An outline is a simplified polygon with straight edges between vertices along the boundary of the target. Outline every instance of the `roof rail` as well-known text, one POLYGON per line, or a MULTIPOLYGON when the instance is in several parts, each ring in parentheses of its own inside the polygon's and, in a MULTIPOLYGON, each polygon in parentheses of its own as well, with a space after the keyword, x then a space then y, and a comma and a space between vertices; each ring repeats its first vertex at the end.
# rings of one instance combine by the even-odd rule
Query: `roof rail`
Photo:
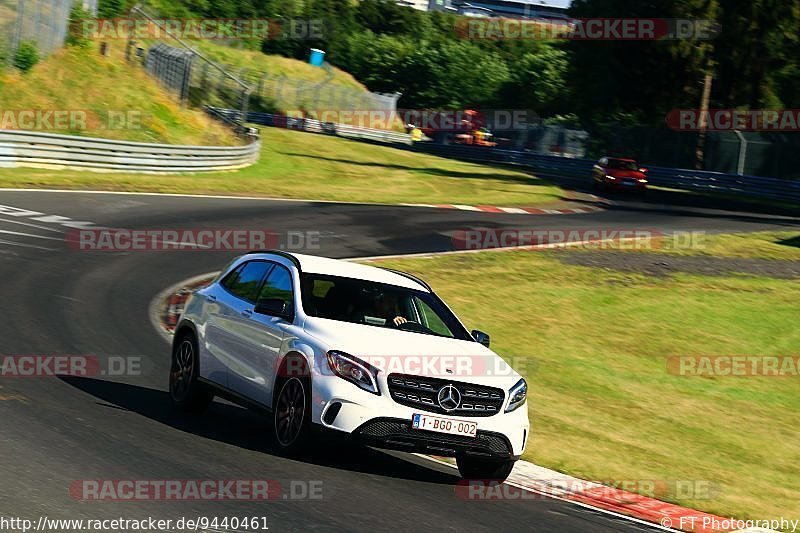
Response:
POLYGON ((411 274, 399 270, 383 267, 379 267, 385 270, 400 275, 418 283, 428 290, 428 291, 433 292, 432 288, 424 281, 417 277, 411 274))
POLYGON ((291 261, 295 265, 298 270, 302 270, 300 262, 295 256, 289 253, 282 250, 270 249, 268 250, 252 250, 245 253, 245 255, 254 254, 271 254, 280 256, 291 261))

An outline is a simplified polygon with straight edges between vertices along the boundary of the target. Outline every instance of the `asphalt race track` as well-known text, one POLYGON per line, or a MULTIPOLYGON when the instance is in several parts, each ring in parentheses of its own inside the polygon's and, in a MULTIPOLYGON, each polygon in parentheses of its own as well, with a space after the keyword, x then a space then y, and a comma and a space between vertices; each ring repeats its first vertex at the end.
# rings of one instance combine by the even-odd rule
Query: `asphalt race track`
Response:
POLYGON ((304 202, 164 196, 0 191, 0 205, 41 213, 30 215, 0 207, 0 299, 2 307, 0 355, 89 354, 99 357, 141 357, 141 376, 78 378, 0 378, 0 443, 0 515, 31 518, 155 518, 264 516, 271 531, 410 530, 524 530, 570 532, 636 530, 650 528, 559 501, 539 497, 517 501, 466 502, 456 496, 456 479, 449 470, 350 445, 338 438, 323 438, 311 456, 300 459, 279 458, 272 451, 268 425, 260 416, 218 401, 203 417, 189 417, 172 412, 166 391, 170 349, 149 322, 148 305, 159 291, 190 276, 216 270, 237 253, 204 251, 90 252, 71 249, 64 240, 74 220, 114 228, 230 228, 320 232, 320 249, 312 252, 337 258, 445 250, 452 248, 448 232, 471 227, 602 228, 656 228, 662 230, 746 231, 800 228, 800 218, 711 209, 701 204, 662 208, 657 199, 640 202, 623 200, 609 210, 583 215, 535 216, 478 213, 439 209, 304 202), (319 483, 322 498, 260 502, 234 501, 80 501, 69 494, 70 483, 87 479, 275 479, 287 492, 293 481, 319 483))

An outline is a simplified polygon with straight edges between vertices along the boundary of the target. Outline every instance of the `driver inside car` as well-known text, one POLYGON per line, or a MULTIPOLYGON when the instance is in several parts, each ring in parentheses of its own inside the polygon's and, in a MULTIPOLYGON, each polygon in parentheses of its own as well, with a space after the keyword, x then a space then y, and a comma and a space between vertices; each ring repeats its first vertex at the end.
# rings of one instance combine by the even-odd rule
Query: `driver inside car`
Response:
POLYGON ((380 317, 386 320, 386 326, 391 327, 398 327, 409 321, 402 314, 397 296, 391 293, 381 292, 376 299, 376 308, 380 317))

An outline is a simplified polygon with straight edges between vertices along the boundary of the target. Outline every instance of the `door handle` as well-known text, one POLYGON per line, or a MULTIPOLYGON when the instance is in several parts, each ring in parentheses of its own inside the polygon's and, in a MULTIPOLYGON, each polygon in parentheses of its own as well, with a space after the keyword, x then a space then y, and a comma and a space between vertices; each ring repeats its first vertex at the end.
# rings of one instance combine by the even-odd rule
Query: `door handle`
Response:
POLYGON ((215 295, 209 294, 210 295, 206 295, 206 297, 207 301, 212 302, 216 302, 217 298, 215 295))
POLYGON ((252 310, 246 309, 241 312, 241 315, 246 318, 250 318, 252 314, 252 310))

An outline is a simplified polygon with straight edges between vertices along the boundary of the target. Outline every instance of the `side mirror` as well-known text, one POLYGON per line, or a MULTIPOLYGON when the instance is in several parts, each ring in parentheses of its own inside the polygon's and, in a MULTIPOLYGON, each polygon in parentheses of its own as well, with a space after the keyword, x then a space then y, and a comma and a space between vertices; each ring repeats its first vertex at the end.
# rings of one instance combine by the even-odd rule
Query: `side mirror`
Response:
POLYGON ((280 298, 261 298, 255 305, 254 312, 259 314, 278 317, 291 320, 292 316, 292 312, 290 303, 280 298))
POLYGON ((487 347, 491 346, 490 345, 490 336, 486 333, 479 330, 472 330, 471 334, 474 339, 481 344, 487 347))

